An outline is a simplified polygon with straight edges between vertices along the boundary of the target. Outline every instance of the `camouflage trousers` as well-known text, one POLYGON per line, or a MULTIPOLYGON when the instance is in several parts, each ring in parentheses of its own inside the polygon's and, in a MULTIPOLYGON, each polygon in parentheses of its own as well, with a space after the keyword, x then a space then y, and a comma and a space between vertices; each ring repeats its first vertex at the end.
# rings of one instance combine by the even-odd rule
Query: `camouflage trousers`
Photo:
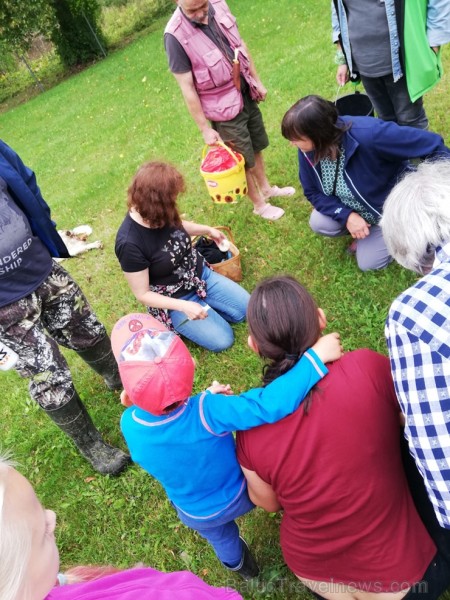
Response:
POLYGON ((49 276, 33 293, 15 302, 0 308, 0 340, 17 353, 19 358, 14 369, 23 377, 30 379, 29 386, 30 395, 45 409, 53 409, 61 407, 73 397, 74 389, 71 374, 67 363, 57 344, 78 351, 93 347, 106 335, 106 330, 94 313, 80 288, 65 269, 55 262, 49 276))

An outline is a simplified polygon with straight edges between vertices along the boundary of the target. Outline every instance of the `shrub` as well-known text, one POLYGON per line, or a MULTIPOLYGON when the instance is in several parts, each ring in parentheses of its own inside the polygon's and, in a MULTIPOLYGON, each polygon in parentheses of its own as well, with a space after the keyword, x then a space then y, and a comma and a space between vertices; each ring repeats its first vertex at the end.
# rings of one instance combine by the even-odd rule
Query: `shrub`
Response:
POLYGON ((171 0, 135 0, 131 2, 122 0, 103 0, 104 6, 102 13, 102 27, 109 47, 115 46, 125 38, 136 32, 140 31, 151 25, 155 19, 170 12, 174 5, 171 0))
MULTIPOLYGON (((31 0, 34 12, 39 12, 41 26, 36 25, 38 21, 32 22, 30 9, 26 19, 20 18, 28 27, 23 29, 22 36, 25 41, 19 51, 19 56, 23 53, 34 72, 46 88, 52 86, 71 69, 102 56, 101 50, 87 24, 86 16, 92 26, 102 45, 110 48, 118 45, 133 34, 150 26, 159 17, 170 12, 174 7, 172 0, 49 0, 31 0), (40 36, 43 39, 51 39, 54 45, 39 49, 35 49, 36 33, 29 37, 29 31, 33 23, 33 31, 43 30, 40 36), (36 11, 36 5, 45 5, 46 11, 36 11)), ((13 50, 15 46, 9 38, 16 33, 11 30, 8 39, 0 38, 0 105, 0 111, 5 110, 18 103, 31 97, 37 93, 36 84, 22 62, 13 50)), ((0 34, 7 23, 6 19, 12 19, 17 13, 17 3, 13 0, 7 0, 5 7, 0 6, 0 34)))
POLYGON ((57 22, 51 34, 51 38, 62 61, 68 67, 84 64, 103 56, 105 43, 100 27, 98 23, 101 9, 97 0, 52 0, 51 4, 54 9, 57 22))

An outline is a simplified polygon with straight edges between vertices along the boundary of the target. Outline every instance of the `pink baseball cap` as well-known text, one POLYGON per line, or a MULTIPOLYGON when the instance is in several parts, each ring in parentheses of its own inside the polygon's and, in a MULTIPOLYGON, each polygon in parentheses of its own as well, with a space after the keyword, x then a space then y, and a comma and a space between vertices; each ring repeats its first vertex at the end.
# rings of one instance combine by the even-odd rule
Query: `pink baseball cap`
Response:
POLYGON ((112 349, 118 365, 121 378, 125 391, 133 404, 154 415, 163 415, 167 407, 175 403, 186 400, 192 393, 195 366, 188 349, 178 336, 149 314, 134 313, 122 317, 113 328, 111 336, 112 349))

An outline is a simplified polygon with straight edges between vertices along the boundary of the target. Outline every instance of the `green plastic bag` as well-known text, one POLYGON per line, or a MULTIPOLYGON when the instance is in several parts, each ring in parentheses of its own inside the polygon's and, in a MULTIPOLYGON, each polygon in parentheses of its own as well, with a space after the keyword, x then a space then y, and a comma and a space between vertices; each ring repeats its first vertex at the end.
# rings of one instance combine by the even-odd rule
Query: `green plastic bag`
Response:
POLYGON ((405 0, 404 33, 405 72, 409 96, 413 103, 436 85, 444 74, 441 60, 441 49, 437 54, 430 48, 426 32, 427 0, 405 0))

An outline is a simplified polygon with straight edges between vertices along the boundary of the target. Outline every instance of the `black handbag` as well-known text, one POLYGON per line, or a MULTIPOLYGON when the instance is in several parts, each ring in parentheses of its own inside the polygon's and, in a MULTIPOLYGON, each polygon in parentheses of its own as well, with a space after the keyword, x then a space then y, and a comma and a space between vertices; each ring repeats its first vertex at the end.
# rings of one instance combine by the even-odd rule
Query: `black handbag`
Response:
POLYGON ((217 245, 215 241, 204 236, 201 236, 195 241, 194 246, 198 253, 199 252, 208 263, 212 264, 216 264, 228 259, 229 257, 228 252, 222 252, 217 245))

